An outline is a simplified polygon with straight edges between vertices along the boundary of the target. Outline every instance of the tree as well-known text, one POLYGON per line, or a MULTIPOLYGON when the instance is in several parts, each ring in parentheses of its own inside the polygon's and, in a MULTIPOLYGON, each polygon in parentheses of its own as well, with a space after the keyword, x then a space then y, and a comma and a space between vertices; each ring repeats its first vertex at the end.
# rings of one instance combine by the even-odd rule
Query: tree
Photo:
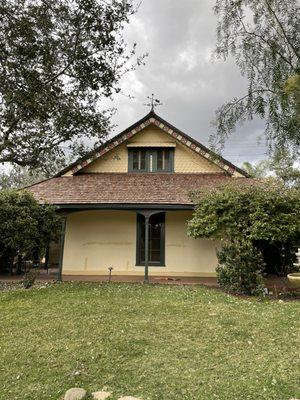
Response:
POLYGON ((284 148, 293 149, 299 156, 300 133, 300 10, 296 0, 217 0, 214 10, 218 18, 216 55, 223 59, 227 59, 230 55, 234 57, 235 61, 241 72, 248 79, 248 89, 244 96, 232 99, 217 110, 215 123, 218 138, 222 144, 226 138, 235 128, 238 121, 242 122, 257 116, 266 120, 265 133, 270 145, 271 152, 284 148))
POLYGON ((248 162, 244 162, 242 166, 243 170, 245 170, 249 175, 249 176, 257 178, 265 178, 268 174, 270 167, 270 162, 267 160, 263 160, 255 164, 248 162))
POLYGON ((69 157, 61 158, 55 162, 49 162, 43 166, 43 171, 39 168, 35 169, 28 167, 24 167, 14 164, 11 168, 4 170, 0 171, 0 189, 20 189, 51 177, 54 175, 65 166, 71 163, 71 159, 69 157))
POLYGON ((197 207, 192 218, 188 224, 188 232, 190 236, 197 238, 202 237, 211 238, 228 241, 241 240, 251 241, 266 240, 273 243, 280 242, 284 242, 294 238, 299 239, 300 227, 299 223, 300 207, 300 201, 299 190, 286 187, 273 179, 267 181, 255 184, 249 184, 239 185, 235 182, 221 186, 215 189, 207 191, 197 191, 192 194, 192 198, 197 207))
POLYGON ((294 102, 296 111, 296 115, 297 123, 300 123, 300 73, 293 75, 289 77, 285 86, 285 91, 288 96, 291 96, 294 102))
POLYGON ((37 0, 2 0, 0 7, 1 30, 0 38, 0 163, 15 163, 21 166, 38 167, 43 169, 45 165, 57 160, 66 153, 80 155, 87 150, 86 142, 98 144, 106 137, 110 122, 111 111, 100 111, 102 99, 120 90, 118 84, 120 78, 124 73, 142 62, 143 57, 138 57, 135 62, 130 61, 135 53, 135 45, 129 50, 122 36, 124 26, 135 9, 129 0, 113 0, 108 2, 97 0, 37 0))
POLYGON ((266 264, 265 271, 273 273, 285 274, 293 268, 294 251, 300 240, 300 227, 299 223, 300 209, 300 196, 299 190, 287 187, 272 179, 268 181, 258 183, 239 185, 235 182, 210 190, 196 192, 191 195, 196 207, 193 217, 188 223, 188 234, 195 238, 209 238, 221 241, 224 245, 218 255, 220 267, 217 271, 220 282, 226 287, 238 285, 240 290, 255 290, 255 285, 260 286, 259 275, 262 269, 262 256, 266 264))
POLYGON ((292 155, 285 149, 279 149, 275 154, 273 158, 268 160, 263 160, 255 164, 251 164, 250 162, 243 162, 243 168, 251 177, 258 178, 264 178, 273 176, 280 181, 286 186, 289 187, 300 188, 300 171, 296 164, 292 155))
POLYGON ((287 149, 279 149, 275 154, 274 158, 270 161, 270 169, 274 172, 276 177, 283 182, 286 186, 300 189, 300 170, 295 164, 294 158, 287 149))
POLYGON ((2 259, 9 259, 10 265, 14 257, 21 256, 30 259, 41 257, 44 253, 51 240, 57 240, 59 231, 61 225, 59 216, 55 213, 55 207, 48 205, 39 205, 32 195, 25 191, 9 190, 2 190, 0 193, 0 247, 2 259))
POLYGON ((0 190, 7 189, 19 189, 23 187, 28 186, 44 179, 45 179, 45 175, 39 171, 33 170, 29 170, 28 167, 21 167, 17 165, 8 171, 4 171, 0 172, 0 190))

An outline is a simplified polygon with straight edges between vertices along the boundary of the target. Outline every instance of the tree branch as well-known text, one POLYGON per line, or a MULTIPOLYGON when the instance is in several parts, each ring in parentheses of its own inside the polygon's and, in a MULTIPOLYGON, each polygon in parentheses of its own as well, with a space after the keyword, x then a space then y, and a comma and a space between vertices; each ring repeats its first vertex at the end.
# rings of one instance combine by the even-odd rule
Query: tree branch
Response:
POLYGON ((235 101, 227 103, 229 106, 230 104, 230 108, 227 109, 225 114, 231 110, 231 108, 238 104, 251 95, 253 95, 255 93, 260 93, 267 92, 276 93, 273 90, 269 89, 258 89, 253 91, 249 93, 248 93, 235 101))
POLYGON ((257 32, 248 31, 241 17, 239 16, 240 21, 243 28, 244 32, 241 32, 241 34, 250 35, 254 36, 258 38, 274 51, 275 49, 275 53, 279 55, 294 71, 296 71, 296 67, 294 67, 290 60, 289 60, 280 52, 272 47, 271 43, 270 43, 262 36, 256 33, 257 32))
POLYGON ((268 1, 269 0, 264 0, 265 4, 266 4, 268 9, 270 13, 274 16, 275 20, 280 28, 285 39, 287 43, 291 48, 298 59, 300 62, 300 56, 294 46, 290 41, 281 22, 277 16, 275 12, 270 5, 268 1))
POLYGON ((63 75, 66 70, 74 63, 75 59, 75 55, 79 39, 80 32, 79 31, 76 35, 76 37, 75 41, 73 54, 72 58, 68 64, 60 71, 52 77, 42 83, 45 85, 46 85, 51 82, 55 80, 60 76, 63 75))

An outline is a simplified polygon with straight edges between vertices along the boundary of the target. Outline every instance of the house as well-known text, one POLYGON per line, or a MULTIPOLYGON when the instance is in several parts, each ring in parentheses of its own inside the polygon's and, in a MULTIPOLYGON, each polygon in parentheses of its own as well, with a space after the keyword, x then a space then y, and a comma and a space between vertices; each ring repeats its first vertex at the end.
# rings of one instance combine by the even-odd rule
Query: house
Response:
POLYGON ((123 277, 160 277, 215 277, 217 242, 205 239, 194 239, 187 236, 186 222, 192 215, 194 207, 189 197, 189 191, 206 188, 212 188, 231 180, 244 181, 248 178, 245 172, 211 151, 161 118, 152 110, 149 114, 83 158, 69 166, 52 178, 34 185, 28 188, 41 203, 47 202, 57 205, 65 220, 63 232, 60 261, 60 273, 63 279, 85 279, 94 280, 107 278, 109 266, 113 268, 112 272, 114 276, 123 277))

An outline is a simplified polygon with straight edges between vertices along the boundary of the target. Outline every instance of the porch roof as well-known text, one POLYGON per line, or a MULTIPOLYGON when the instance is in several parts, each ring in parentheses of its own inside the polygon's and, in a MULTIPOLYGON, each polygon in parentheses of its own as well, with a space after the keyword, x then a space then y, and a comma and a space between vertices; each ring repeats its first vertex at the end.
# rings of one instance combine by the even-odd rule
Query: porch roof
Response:
POLYGON ((165 205, 193 205, 188 195, 190 191, 201 189, 216 187, 223 183, 228 182, 250 183, 254 179, 244 178, 233 178, 224 173, 198 173, 188 174, 182 173, 178 174, 170 173, 155 173, 150 174, 140 173, 93 173, 88 174, 80 174, 72 176, 56 177, 46 180, 26 188, 26 190, 30 191, 40 203, 47 203, 59 205, 92 204, 123 204, 139 205, 143 204, 148 205, 152 204, 165 205))

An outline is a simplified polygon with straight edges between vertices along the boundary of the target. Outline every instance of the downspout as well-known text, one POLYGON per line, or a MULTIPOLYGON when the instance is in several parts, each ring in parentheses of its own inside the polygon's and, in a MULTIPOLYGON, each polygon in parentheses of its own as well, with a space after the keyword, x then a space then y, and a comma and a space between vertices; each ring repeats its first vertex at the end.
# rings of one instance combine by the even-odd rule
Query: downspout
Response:
POLYGON ((60 281, 62 281, 62 275, 63 259, 64 247, 65 239, 66 225, 66 221, 67 217, 63 215, 62 219, 62 223, 60 239, 60 250, 59 263, 59 267, 57 280, 60 281))

